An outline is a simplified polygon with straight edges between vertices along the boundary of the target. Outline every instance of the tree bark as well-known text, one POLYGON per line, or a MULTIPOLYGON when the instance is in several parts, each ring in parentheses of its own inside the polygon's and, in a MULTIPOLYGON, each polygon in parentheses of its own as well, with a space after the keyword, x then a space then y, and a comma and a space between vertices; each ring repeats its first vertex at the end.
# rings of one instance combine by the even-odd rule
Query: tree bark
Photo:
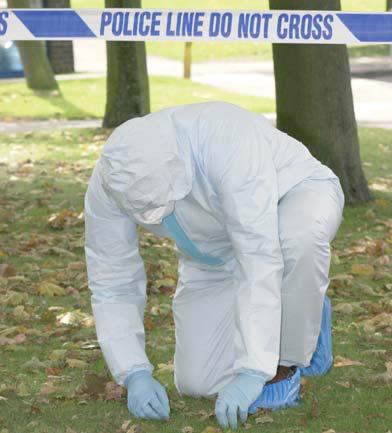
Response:
MULTIPOLYGON (((138 41, 136 42, 131 41, 117 42, 109 41, 107 44, 107 94, 105 114, 103 121, 103 127, 115 127, 132 118, 142 116, 150 112, 149 91, 149 86, 147 70, 145 42, 138 41)), ((141 0, 106 0, 105 3, 106 8, 132 7, 137 8, 141 7, 141 0)))
MULTIPOLYGON (((277 120, 277 127, 305 144, 314 156, 329 167, 338 175, 344 191, 347 203, 361 203, 372 199, 361 165, 358 136, 353 104, 348 54, 346 45, 288 44, 273 44, 273 52, 276 88, 277 120)), ((309 10, 308 0, 270 0, 271 9, 296 9, 309 10)), ((340 0, 314 0, 311 9, 322 10, 340 10, 340 0)))
MULTIPOLYGON (((34 90, 56 90, 58 87, 54 74, 46 53, 44 42, 40 41, 15 41, 18 48, 23 66, 25 76, 28 87, 34 90)), ((29 0, 8 0, 8 8, 28 8, 32 7, 32 2, 29 0)))

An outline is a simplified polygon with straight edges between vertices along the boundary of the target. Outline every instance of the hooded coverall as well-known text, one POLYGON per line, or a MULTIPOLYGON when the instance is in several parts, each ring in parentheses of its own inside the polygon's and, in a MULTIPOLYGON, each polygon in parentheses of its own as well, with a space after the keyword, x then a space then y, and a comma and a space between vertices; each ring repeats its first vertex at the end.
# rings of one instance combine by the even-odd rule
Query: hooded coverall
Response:
MULTIPOLYGON (((174 361, 176 387, 182 393, 195 396, 210 396, 216 393, 240 371, 261 373, 268 380, 274 377, 278 365, 305 367, 309 365, 319 335, 324 295, 329 282, 330 244, 340 224, 344 198, 338 179, 331 170, 317 161, 301 143, 275 128, 262 116, 225 102, 207 102, 169 108, 125 122, 112 133, 93 172, 85 199, 86 239, 85 249, 92 306, 98 338, 105 359, 115 380, 121 385, 131 372, 154 369, 146 356, 143 317, 146 300, 146 275, 138 249, 137 225, 141 222, 134 216, 161 208, 164 216, 172 211, 178 224, 197 254, 178 243, 179 279, 173 302, 176 341, 174 361)), ((145 228, 158 236, 172 236, 164 224, 142 224, 145 228)))

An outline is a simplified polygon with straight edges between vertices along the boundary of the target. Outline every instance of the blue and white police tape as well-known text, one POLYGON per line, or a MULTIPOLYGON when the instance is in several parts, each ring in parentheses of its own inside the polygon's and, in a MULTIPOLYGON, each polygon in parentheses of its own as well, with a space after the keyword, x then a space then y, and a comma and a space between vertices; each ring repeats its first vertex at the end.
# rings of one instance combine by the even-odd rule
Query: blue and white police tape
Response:
POLYGON ((230 10, 111 9, 2 9, 0 13, 0 40, 25 40, 48 39, 54 40, 95 38, 107 40, 143 40, 212 41, 216 40, 249 41, 263 41, 277 43, 361 44, 384 43, 392 42, 392 13, 353 13, 330 11, 285 11, 279 10, 267 11, 230 10))

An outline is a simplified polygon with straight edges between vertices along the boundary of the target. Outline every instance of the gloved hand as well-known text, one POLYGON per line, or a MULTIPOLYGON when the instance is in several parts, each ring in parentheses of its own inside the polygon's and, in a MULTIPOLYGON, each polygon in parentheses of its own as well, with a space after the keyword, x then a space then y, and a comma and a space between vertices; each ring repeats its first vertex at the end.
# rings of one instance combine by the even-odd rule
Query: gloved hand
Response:
POLYGON ((128 376, 124 383, 128 391, 127 402, 128 408, 131 413, 137 417, 142 418, 156 420, 165 420, 169 419, 170 410, 169 401, 165 388, 156 380, 152 376, 150 372, 146 370, 138 371, 128 376))
POLYGON ((241 422, 245 423, 248 416, 248 410, 252 403, 255 401, 262 391, 265 381, 265 377, 246 373, 240 373, 219 392, 215 407, 215 412, 218 422, 222 428, 226 428, 237 429, 237 412, 239 412, 241 422))

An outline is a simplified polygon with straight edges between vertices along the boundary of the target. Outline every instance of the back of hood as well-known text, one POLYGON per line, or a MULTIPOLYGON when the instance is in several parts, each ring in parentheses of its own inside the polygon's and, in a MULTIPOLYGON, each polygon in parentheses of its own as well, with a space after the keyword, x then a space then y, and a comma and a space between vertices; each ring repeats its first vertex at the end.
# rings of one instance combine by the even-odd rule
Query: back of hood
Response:
POLYGON ((128 213, 141 213, 167 205, 173 201, 182 199, 190 192, 192 184, 192 165, 190 151, 182 142, 180 147, 172 116, 173 112, 177 107, 165 109, 139 118, 131 119, 115 129, 108 139, 101 154, 100 163, 104 188, 113 198, 121 209, 128 213))

